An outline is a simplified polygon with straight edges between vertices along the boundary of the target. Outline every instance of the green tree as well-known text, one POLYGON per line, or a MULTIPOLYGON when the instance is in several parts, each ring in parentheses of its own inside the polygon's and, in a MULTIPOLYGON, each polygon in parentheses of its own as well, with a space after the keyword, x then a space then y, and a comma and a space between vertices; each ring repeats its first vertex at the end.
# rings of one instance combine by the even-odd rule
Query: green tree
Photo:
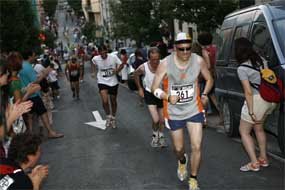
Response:
POLYGON ((237 8, 237 2, 234 0, 166 0, 119 0, 117 1, 112 1, 111 7, 112 17, 112 25, 114 33, 114 38, 130 38, 140 42, 140 41, 149 42, 155 39, 159 39, 160 34, 158 28, 162 20, 170 24, 173 23, 173 19, 189 22, 196 23, 198 27, 198 30, 208 30, 210 31, 222 24, 224 16, 237 8))
POLYGON ((1 33, 0 38, 0 44, 1 50, 6 51, 22 51, 26 49, 35 49, 40 47, 40 42, 38 38, 39 31, 34 25, 34 19, 36 19, 33 13, 30 1, 28 0, 0 0, 0 29, 1 33))
POLYGON ((93 23, 90 22, 86 23, 82 29, 82 34, 86 36, 89 41, 94 41, 96 38, 96 31, 99 31, 99 28, 93 23))
POLYGON ((150 42, 155 39, 159 36, 159 28, 158 30, 159 20, 155 17, 154 5, 153 0, 146 0, 142 1, 132 0, 121 0, 119 1, 112 1, 111 6, 113 30, 114 34, 113 38, 130 38, 136 41, 138 46, 140 46, 142 42, 150 42))
POLYGON ((68 0, 68 3, 70 6, 75 12, 75 14, 79 15, 82 11, 82 9, 81 0, 68 0))
POLYGON ((45 35, 46 39, 43 43, 48 47, 50 48, 54 48, 55 44, 54 43, 56 39, 55 35, 49 30, 45 30, 41 32, 45 35))
POLYGON ((238 5, 236 1, 232 0, 210 0, 212 1, 204 0, 178 0, 179 2, 177 5, 177 10, 175 16, 177 19, 182 20, 188 22, 196 23, 198 28, 198 30, 212 30, 216 28, 220 25, 221 25, 224 18, 227 14, 237 9, 238 5))
POLYGON ((53 17, 55 14, 56 8, 58 1, 59 0, 43 0, 43 7, 45 12, 49 17, 53 17))

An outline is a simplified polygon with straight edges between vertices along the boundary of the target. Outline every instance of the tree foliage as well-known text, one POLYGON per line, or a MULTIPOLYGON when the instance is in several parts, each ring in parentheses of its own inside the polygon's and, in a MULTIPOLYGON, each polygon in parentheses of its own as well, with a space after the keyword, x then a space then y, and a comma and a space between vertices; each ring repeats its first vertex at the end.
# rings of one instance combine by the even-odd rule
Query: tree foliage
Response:
POLYGON ((112 15, 113 20, 112 25, 113 23, 114 37, 117 38, 131 38, 135 40, 139 45, 141 41, 147 42, 152 40, 155 36, 159 35, 158 25, 159 21, 154 15, 154 11, 149 11, 153 9, 153 0, 145 0, 141 1, 129 0, 121 0, 119 1, 112 1, 111 6, 112 15))
POLYGON ((26 49, 34 49, 39 47, 40 43, 38 37, 39 31, 34 25, 34 19, 36 19, 33 13, 30 1, 28 0, 1 0, 0 5, 0 29, 1 33, 0 38, 0 44, 1 50, 6 51, 22 51, 26 49))
POLYGON ((180 4, 177 4, 177 10, 175 16, 177 19, 197 24, 198 30, 211 30, 216 28, 220 25, 221 25, 224 18, 227 14, 233 11, 237 8, 238 5, 236 1, 230 0, 210 0, 212 1, 204 0, 180 0, 180 4))
POLYGON ((75 14, 79 15, 82 11, 82 9, 81 0, 68 0, 68 3, 70 6, 75 12, 75 14))
POLYGON ((55 13, 57 4, 58 2, 58 0, 43 0, 43 7, 45 12, 49 17, 53 17, 55 13))
POLYGON ((82 34, 87 37, 88 40, 93 41, 96 39, 96 31, 100 30, 99 29, 95 24, 96 23, 93 23, 87 22, 82 29, 82 34))
POLYGON ((235 0, 163 0, 118 0, 116 1, 112 1, 111 8, 113 29, 115 38, 131 38, 137 41, 143 41, 147 42, 156 38, 160 35, 159 30, 159 26, 162 20, 170 24, 175 19, 198 24, 198 30, 207 30, 209 31, 221 25, 225 15, 231 12, 237 8, 237 4, 235 0))
POLYGON ((56 38, 54 34, 55 33, 53 33, 49 30, 45 30, 41 32, 45 35, 46 39, 43 43, 48 47, 50 48, 54 48, 55 46, 54 41, 55 43, 56 38))

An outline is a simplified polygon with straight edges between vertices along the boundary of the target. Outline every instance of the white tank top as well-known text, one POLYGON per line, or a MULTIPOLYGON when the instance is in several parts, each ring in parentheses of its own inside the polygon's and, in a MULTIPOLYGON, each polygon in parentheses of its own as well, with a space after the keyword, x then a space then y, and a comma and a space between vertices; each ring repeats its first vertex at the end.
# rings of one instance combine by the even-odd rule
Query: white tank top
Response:
POLYGON ((175 54, 173 53, 166 58, 167 64, 167 78, 164 79, 164 90, 169 94, 174 95, 178 95, 180 98, 179 102, 175 105, 169 104, 171 103, 164 104, 165 113, 165 117, 169 119, 176 120, 181 120, 186 119, 195 115, 203 111, 203 107, 200 98, 198 82, 198 76, 201 70, 199 61, 199 57, 196 53, 191 53, 191 56, 189 60, 188 67, 183 71, 177 67, 174 62, 174 58, 175 54))
POLYGON ((145 71, 144 80, 143 78, 143 83, 145 90, 151 93, 151 88, 152 84, 155 74, 156 73, 151 72, 151 70, 149 68, 148 62, 145 62, 144 65, 145 71))

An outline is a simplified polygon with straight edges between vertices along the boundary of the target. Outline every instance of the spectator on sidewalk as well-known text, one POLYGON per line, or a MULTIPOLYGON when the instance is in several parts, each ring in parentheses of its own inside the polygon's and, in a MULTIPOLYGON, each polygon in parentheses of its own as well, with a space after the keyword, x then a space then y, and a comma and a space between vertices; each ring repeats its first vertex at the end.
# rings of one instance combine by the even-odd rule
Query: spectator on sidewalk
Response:
POLYGON ((1 58, 0 61, 0 158, 5 157, 7 152, 4 147, 4 144, 6 144, 5 138, 11 131, 12 124, 23 114, 31 110, 32 105, 32 101, 27 101, 20 103, 18 102, 12 105, 9 104, 9 89, 8 82, 7 65, 6 60, 5 60, 1 58))
MULTIPOLYGON (((28 98, 33 102, 33 106, 31 112, 28 117, 27 123, 29 127, 30 131, 32 128, 32 113, 36 113, 42 119, 44 126, 48 131, 48 137, 51 138, 58 138, 63 137, 63 134, 58 133, 53 130, 51 126, 48 118, 47 111, 41 98, 39 92, 37 92, 33 94, 28 98)), ((26 50, 28 51, 23 52, 23 59, 24 59, 23 63, 23 67, 19 74, 20 74, 20 76, 23 87, 26 87, 32 83, 39 83, 42 79, 46 77, 46 75, 42 75, 38 78, 37 75, 35 71, 32 66, 32 64, 35 60, 35 53, 30 50, 26 50)))
MULTIPOLYGON (((208 68, 214 81, 215 81, 216 75, 216 56, 217 48, 213 43, 212 45, 213 36, 208 32, 201 32, 198 36, 198 42, 202 49, 202 55, 206 62, 208 62, 208 68)), ((220 119, 219 124, 223 124, 223 117, 222 112, 219 107, 217 99, 215 95, 215 82, 214 85, 208 95, 209 97, 209 99, 213 104, 218 112, 219 116, 220 119)), ((208 107, 210 107, 210 101, 208 104, 208 107)))
MULTIPOLYGON (((47 111, 47 113, 50 125, 52 125, 53 124, 52 109, 54 109, 54 104, 52 100, 50 86, 48 82, 47 77, 44 77, 39 83, 41 87, 40 93, 41 97, 42 100, 47 111)), ((41 59, 37 59, 37 62, 35 63, 34 70, 36 71, 37 75, 37 77, 46 76, 48 76, 48 74, 50 71, 50 67, 46 68, 45 68, 42 60, 41 59)), ((41 119, 39 117, 39 126, 43 126, 43 123, 41 119)))

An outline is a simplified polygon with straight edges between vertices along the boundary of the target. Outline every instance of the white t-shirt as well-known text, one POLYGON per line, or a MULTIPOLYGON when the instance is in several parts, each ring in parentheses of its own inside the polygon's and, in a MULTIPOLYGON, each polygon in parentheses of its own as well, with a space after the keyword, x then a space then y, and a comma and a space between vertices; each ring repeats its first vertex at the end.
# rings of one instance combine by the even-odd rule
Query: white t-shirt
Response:
POLYGON ((34 67, 34 69, 39 77, 40 74, 41 76, 42 71, 46 70, 45 69, 45 67, 41 64, 36 64, 34 67))
POLYGON ((120 65, 121 63, 120 59, 116 56, 109 54, 108 55, 106 59, 102 59, 101 55, 95 56, 92 59, 92 63, 96 65, 98 70, 97 75, 98 84, 104 84, 110 86, 114 86, 118 84, 118 81, 115 73, 114 72, 115 68, 116 70, 117 65, 120 65))
POLYGON ((49 72, 48 79, 49 82, 53 82, 57 81, 57 72, 55 70, 51 70, 53 71, 49 72))

